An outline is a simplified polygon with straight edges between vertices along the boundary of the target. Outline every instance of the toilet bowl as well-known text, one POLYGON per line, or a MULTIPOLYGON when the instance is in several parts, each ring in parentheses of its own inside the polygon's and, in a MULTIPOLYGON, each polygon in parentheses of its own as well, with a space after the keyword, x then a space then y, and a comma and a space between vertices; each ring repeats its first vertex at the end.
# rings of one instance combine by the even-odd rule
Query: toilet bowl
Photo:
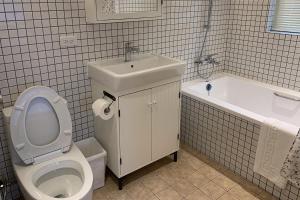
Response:
POLYGON ((80 151, 75 144, 73 144, 71 150, 64 155, 35 165, 24 166, 16 164, 14 164, 14 168, 17 179, 22 192, 25 199, 52 200, 56 199, 75 200, 92 200, 92 172, 90 171, 90 167, 88 163, 83 161, 84 158, 80 151))
POLYGON ((72 141, 72 126, 71 117, 67 107, 67 102, 53 90, 47 87, 35 86, 24 91, 18 98, 14 106, 3 110, 6 132, 8 137, 11 157, 14 170, 20 187, 25 199, 50 200, 58 199, 75 200, 92 200, 92 189, 93 175, 89 164, 83 155, 77 147, 72 141))

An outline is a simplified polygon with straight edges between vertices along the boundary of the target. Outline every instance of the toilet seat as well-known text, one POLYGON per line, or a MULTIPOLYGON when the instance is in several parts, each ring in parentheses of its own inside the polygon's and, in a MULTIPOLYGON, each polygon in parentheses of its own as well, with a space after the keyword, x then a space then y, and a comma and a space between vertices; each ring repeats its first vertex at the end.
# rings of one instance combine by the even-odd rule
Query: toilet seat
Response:
POLYGON ((66 100, 61 97, 53 90, 47 87, 39 86, 35 86, 24 91, 18 98, 12 111, 10 122, 11 139, 12 144, 21 160, 26 164, 39 163, 56 157, 62 155, 63 152, 69 151, 72 141, 72 123, 66 100))

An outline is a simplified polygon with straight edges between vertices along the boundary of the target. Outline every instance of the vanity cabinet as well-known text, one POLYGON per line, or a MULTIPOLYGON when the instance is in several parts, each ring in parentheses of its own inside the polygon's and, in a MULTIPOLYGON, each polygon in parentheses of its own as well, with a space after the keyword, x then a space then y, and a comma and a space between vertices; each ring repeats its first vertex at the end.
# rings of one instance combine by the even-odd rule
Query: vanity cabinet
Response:
POLYGON ((178 83, 173 83, 154 88, 152 90, 152 96, 154 104, 152 108, 152 160, 155 161, 176 151, 179 149, 179 136, 180 128, 179 124, 180 120, 180 83, 176 82, 178 83))
POLYGON ((131 173, 137 169, 142 167, 151 162, 152 158, 151 145, 151 107, 149 106, 151 101, 151 89, 127 95, 119 98, 120 120, 120 148, 121 164, 120 162, 121 175, 125 175, 131 173))
POLYGON ((92 90, 93 100, 103 97, 103 91, 108 92, 117 99, 112 105, 115 113, 112 119, 105 121, 96 116, 95 121, 95 136, 107 151, 108 155, 107 167, 120 179, 128 174, 164 157, 177 152, 179 150, 180 108, 180 90, 181 82, 177 78, 175 81, 173 80, 152 84, 147 87, 138 88, 120 93, 115 93, 109 90, 97 82, 92 79, 92 90))
POLYGON ((122 162, 120 167, 121 169, 121 175, 126 175, 150 163, 177 151, 179 147, 179 115, 180 108, 179 93, 180 83, 176 82, 153 88, 127 95, 119 97, 120 123, 120 145, 122 162))

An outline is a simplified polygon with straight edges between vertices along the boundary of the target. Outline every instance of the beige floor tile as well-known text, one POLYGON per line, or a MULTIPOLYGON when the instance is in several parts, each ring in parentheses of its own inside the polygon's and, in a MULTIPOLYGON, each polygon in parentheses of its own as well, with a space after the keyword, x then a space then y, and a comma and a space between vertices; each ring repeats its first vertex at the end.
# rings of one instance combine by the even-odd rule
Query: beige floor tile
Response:
POLYGON ((238 200, 238 199, 234 197, 234 196, 229 193, 226 193, 217 200, 238 200))
POLYGON ((197 189, 196 191, 195 191, 191 194, 186 197, 186 200, 210 200, 203 192, 197 189))
POLYGON ((209 183, 201 187, 200 190, 208 196, 209 198, 214 200, 217 199, 223 195, 226 191, 222 188, 216 184, 212 182, 209 182, 209 183))
POLYGON ((258 195, 262 193, 263 191, 264 193, 264 190, 255 185, 248 182, 249 181, 242 180, 244 181, 240 181, 239 184, 241 186, 246 190, 251 193, 254 194, 258 195))
POLYGON ((195 157, 190 154, 186 153, 188 152, 183 152, 182 155, 182 160, 179 161, 181 161, 192 167, 193 169, 197 170, 201 167, 205 165, 205 163, 200 160, 199 159, 195 157))
POLYGON ((138 185, 142 184, 142 182, 141 178, 136 178, 138 179, 134 179, 128 180, 127 178, 126 183, 126 184, 123 185, 123 188, 126 190, 130 190, 128 189, 134 188, 138 185))
POLYGON ((155 196, 153 198, 147 199, 150 200, 159 200, 159 198, 155 196))
MULTIPOLYGON (((256 196, 255 196, 250 200, 269 200, 262 197, 256 196)), ((276 200, 278 199, 276 198, 275 198, 276 200)))
POLYGON ((279 199, 266 192, 262 192, 258 197, 257 195, 257 199, 270 200, 277 200, 279 199))
POLYGON ((93 192, 93 200, 108 200, 105 193, 102 193, 104 192, 100 189, 96 190, 93 192))
POLYGON ((147 176, 144 178, 143 178, 142 182, 145 186, 146 187, 154 193, 158 193, 160 191, 165 189, 169 187, 169 186, 163 179, 158 176, 154 175, 155 176, 147 176))
POLYGON ((176 175, 174 170, 167 168, 161 168, 158 172, 158 176, 164 181, 168 184, 170 185, 175 182, 178 177, 175 177, 176 175))
POLYGON ((240 186, 236 186, 232 188, 229 192, 229 193, 237 198, 237 199, 242 200, 252 200, 256 197, 250 193, 240 186))
POLYGON ((212 180, 215 183, 220 186, 225 190, 228 191, 234 187, 235 185, 236 187, 236 183, 234 182, 230 179, 223 175, 220 175, 218 176, 212 180))
POLYGON ((211 180, 220 175, 221 175, 218 171, 211 167, 207 165, 206 165, 202 167, 197 171, 201 174, 205 176, 211 180))
POLYGON ((140 199, 146 200, 150 199, 156 196, 147 188, 143 185, 141 181, 135 181, 135 182, 128 184, 124 189, 131 198, 131 199, 136 200, 142 200, 140 199))
POLYGON ((174 190, 170 188, 163 190, 156 194, 157 197, 161 200, 182 200, 182 197, 174 190))
POLYGON ((200 174, 197 170, 196 172, 187 177, 187 180, 192 184, 198 188, 200 188, 204 185, 210 182, 211 180, 206 177, 206 176, 201 173, 200 174))
POLYGON ((125 190, 117 190, 119 191, 115 191, 108 194, 107 198, 110 200, 131 200, 133 199, 129 196, 125 190))
POLYGON ((184 178, 195 172, 196 172, 196 170, 188 164, 186 163, 173 163, 173 165, 169 165, 168 168, 173 172, 173 176, 184 178))
POLYGON ((114 192, 118 191, 118 187, 117 187, 116 183, 111 183, 113 184, 107 184, 102 188, 97 190, 97 191, 99 190, 103 195, 104 193, 105 197, 110 196, 108 195, 114 192))
POLYGON ((185 197, 191 194, 196 190, 198 189, 185 179, 179 179, 170 186, 179 194, 183 197, 185 197))
POLYGON ((183 158, 194 157, 194 155, 193 155, 184 149, 181 148, 179 151, 179 158, 183 158))
POLYGON ((211 164, 204 158, 195 156, 186 151, 181 150, 179 153, 178 162, 174 162, 169 158, 165 158, 134 173, 126 178, 126 183, 123 190, 119 191, 116 183, 109 175, 106 179, 106 183, 104 187, 95 191, 94 190, 93 200, 175 200, 179 199, 192 200, 204 200, 211 199, 226 200, 230 199, 235 200, 273 200, 277 199, 268 193, 262 192, 263 190, 239 177, 233 174, 231 171, 222 169, 221 167, 215 164, 211 164), (223 175, 224 171, 227 176, 223 175))

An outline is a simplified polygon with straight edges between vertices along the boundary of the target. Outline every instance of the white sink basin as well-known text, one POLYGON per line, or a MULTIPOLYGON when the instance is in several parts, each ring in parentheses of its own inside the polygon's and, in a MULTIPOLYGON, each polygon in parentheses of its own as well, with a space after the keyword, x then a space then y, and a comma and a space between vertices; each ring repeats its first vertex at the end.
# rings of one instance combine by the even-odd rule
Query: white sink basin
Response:
POLYGON ((168 57, 155 55, 151 54, 141 54, 143 55, 132 56, 132 62, 124 62, 124 58, 120 58, 104 60, 97 60, 97 61, 88 63, 88 76, 94 80, 104 85, 110 89, 114 91, 120 91, 134 88, 152 83, 161 81, 175 77, 180 77, 184 72, 185 63, 168 57))

